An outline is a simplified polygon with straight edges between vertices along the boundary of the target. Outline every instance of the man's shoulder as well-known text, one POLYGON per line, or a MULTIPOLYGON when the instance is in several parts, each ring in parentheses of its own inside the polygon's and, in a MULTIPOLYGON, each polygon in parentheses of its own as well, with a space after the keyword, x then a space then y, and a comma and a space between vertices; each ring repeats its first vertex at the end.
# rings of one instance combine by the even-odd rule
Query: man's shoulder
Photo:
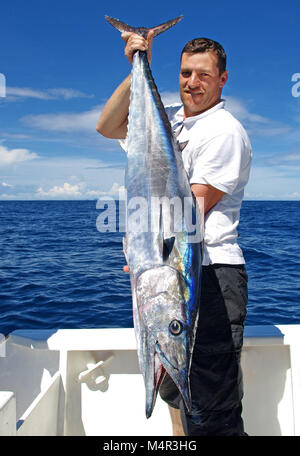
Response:
POLYGON ((245 140, 249 140, 247 133, 241 122, 228 110, 224 107, 215 112, 214 119, 210 118, 213 130, 216 135, 226 134, 229 135, 238 135, 242 136, 245 140))
MULTIPOLYGON (((206 139, 209 137, 215 137, 221 135, 237 135, 242 136, 245 142, 249 144, 249 139, 246 131, 241 123, 225 106, 225 100, 223 99, 218 108, 214 110, 208 115, 195 116, 195 118, 188 118, 195 122, 192 125, 195 132, 199 135, 204 135, 206 139)), ((165 106, 166 113, 173 128, 175 128, 177 123, 181 123, 184 119, 183 103, 173 103, 165 106)))

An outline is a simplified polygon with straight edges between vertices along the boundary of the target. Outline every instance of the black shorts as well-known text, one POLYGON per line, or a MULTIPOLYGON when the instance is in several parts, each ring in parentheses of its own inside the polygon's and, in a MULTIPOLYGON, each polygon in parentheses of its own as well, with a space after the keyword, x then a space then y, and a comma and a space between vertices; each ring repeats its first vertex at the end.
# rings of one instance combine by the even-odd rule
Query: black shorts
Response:
POLYGON ((186 435, 243 435, 244 431, 241 415, 241 402, 243 394, 242 377, 240 366, 240 357, 243 341, 243 334, 248 296, 247 284, 248 278, 244 265, 234 265, 215 264, 202 267, 202 281, 199 317, 190 375, 190 381, 192 401, 192 410, 188 414, 178 389, 167 373, 160 387, 160 395, 170 406, 181 410, 181 417, 186 435))

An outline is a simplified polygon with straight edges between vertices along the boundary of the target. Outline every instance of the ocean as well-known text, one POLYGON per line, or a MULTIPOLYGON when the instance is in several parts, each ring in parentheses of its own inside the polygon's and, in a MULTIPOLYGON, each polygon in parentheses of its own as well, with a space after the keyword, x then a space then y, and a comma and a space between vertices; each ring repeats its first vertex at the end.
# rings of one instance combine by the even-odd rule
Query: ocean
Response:
MULTIPOLYGON (((0 267, 0 332, 5 335, 17 329, 101 328, 106 327, 133 327, 129 275, 123 272, 125 261, 122 251, 122 232, 101 233, 97 230, 96 221, 100 213, 95 201, 0 201, 1 262, 0 267)), ((239 243, 244 252, 249 280, 249 301, 246 325, 300 324, 300 257, 299 253, 300 237, 300 201, 244 201, 241 212, 239 243)))

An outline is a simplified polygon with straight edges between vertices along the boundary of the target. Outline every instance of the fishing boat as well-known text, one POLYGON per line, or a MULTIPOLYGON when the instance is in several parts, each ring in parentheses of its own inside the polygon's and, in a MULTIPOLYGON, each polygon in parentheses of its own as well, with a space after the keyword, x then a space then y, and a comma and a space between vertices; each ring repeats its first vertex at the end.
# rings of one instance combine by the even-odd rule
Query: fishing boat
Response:
MULTIPOLYGON (((168 408, 159 397, 152 416, 146 420, 145 411, 145 390, 142 375, 139 371, 134 328, 107 328, 98 329, 16 330, 0 340, 0 436, 172 436, 172 428, 168 408)), ((242 354, 242 366, 244 377, 243 417, 246 431, 250 436, 300 436, 300 329, 299 325, 276 325, 272 326, 246 326, 244 344, 242 354)))

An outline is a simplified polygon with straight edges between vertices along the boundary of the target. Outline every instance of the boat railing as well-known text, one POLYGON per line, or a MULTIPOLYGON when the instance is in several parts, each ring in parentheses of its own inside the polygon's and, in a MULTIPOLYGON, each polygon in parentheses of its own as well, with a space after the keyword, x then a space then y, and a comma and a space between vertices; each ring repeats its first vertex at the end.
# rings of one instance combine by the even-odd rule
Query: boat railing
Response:
MULTIPOLYGON (((31 435, 78 435, 161 436, 172 435, 172 431, 168 408, 159 397, 152 416, 148 421, 145 417, 145 400, 143 380, 139 371, 134 332, 133 328, 113 328, 107 329, 24 330, 14 331, 4 340, 0 341, 0 435, 22 436, 31 435)), ((244 381, 243 417, 246 431, 251 435, 300 435, 300 365, 298 353, 300 348, 300 325, 277 325, 273 326, 246 326, 242 359, 244 381)))

